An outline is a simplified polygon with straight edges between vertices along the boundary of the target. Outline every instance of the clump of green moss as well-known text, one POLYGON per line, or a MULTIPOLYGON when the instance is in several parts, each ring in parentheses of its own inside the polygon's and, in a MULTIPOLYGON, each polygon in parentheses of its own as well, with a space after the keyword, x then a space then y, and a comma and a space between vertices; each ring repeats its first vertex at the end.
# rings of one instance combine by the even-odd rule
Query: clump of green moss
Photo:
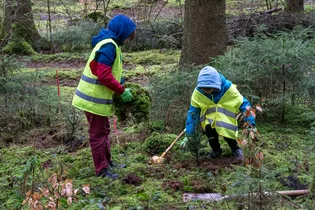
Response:
POLYGON ((151 136, 146 139, 144 143, 144 151, 151 155, 154 155, 163 153, 171 143, 175 140, 176 136, 177 135, 171 134, 162 134, 155 132, 153 132, 151 136))
POLYGON ((10 54, 29 55, 34 55, 38 53, 33 49, 33 48, 29 42, 23 38, 26 33, 28 33, 28 29, 25 28, 25 27, 18 24, 13 24, 12 27, 12 36, 7 44, 2 50, 2 52, 10 54))
POLYGON ((151 103, 151 98, 148 91, 141 86, 137 84, 131 83, 127 83, 123 86, 126 88, 130 88, 130 90, 133 96, 133 100, 130 102, 124 102, 121 98, 120 96, 116 95, 114 97, 114 107, 115 113, 118 118, 119 121, 125 121, 130 120, 134 122, 134 123, 138 123, 149 120, 150 111, 151 103))
POLYGON ((152 121, 150 124, 152 132, 153 131, 163 131, 165 127, 164 122, 161 120, 157 120, 159 121, 152 121))
POLYGON ((29 55, 33 55, 37 54, 29 43, 22 39, 23 40, 13 40, 8 43, 2 50, 4 52, 10 54, 16 54, 29 55))

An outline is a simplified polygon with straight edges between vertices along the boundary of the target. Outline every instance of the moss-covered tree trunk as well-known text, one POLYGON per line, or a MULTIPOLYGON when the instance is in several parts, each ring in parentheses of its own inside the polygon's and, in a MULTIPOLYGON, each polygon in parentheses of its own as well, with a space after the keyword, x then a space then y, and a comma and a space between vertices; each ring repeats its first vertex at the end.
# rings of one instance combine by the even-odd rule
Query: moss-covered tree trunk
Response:
POLYGON ((296 12, 303 12, 304 10, 304 0, 286 0, 286 11, 295 13, 296 12))
POLYGON ((184 31, 184 36, 183 41, 182 52, 180 62, 182 64, 196 64, 196 65, 208 63, 212 57, 215 57, 223 54, 226 48, 227 38, 226 21, 226 17, 225 13, 226 5, 225 0, 186 0, 185 3, 184 31))
POLYGON ((5 29, 12 39, 17 37, 24 38, 27 42, 33 46, 38 46, 38 43, 41 37, 40 36, 35 26, 32 10, 31 4, 31 0, 4 0, 5 15, 4 20, 5 29))

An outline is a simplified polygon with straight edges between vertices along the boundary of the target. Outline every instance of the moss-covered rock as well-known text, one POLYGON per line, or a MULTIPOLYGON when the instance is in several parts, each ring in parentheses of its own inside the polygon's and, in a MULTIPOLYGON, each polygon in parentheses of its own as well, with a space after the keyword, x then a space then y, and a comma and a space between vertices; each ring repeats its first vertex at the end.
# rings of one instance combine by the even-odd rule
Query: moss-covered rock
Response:
POLYGON ((176 135, 172 134, 162 134, 155 132, 153 132, 151 136, 146 139, 144 143, 144 151, 151 155, 154 155, 163 153, 168 147, 175 139, 176 137, 176 135))
POLYGON ((34 55, 38 53, 35 51, 34 50, 30 44, 24 40, 12 40, 8 42, 8 44, 1 50, 5 53, 12 54, 29 55, 34 55))
POLYGON ((151 103, 151 98, 148 91, 141 86, 137 84, 131 83, 127 83, 124 85, 126 88, 130 88, 131 92, 133 96, 133 100, 130 102, 124 102, 121 98, 120 96, 116 95, 114 97, 114 105, 115 113, 117 116, 119 121, 125 121, 130 120, 134 122, 135 123, 139 123, 143 121, 148 121, 149 119, 151 103))

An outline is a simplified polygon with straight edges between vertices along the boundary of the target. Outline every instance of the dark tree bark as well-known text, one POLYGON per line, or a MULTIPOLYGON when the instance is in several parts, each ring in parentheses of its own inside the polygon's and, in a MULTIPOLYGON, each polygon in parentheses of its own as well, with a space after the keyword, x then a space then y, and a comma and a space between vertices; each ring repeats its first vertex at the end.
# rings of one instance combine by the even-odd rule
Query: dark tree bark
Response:
POLYGON ((215 57, 223 54, 226 48, 227 38, 226 21, 226 17, 225 13, 226 5, 225 0, 186 0, 185 3, 184 32, 182 51, 180 62, 180 64, 193 64, 198 65, 208 63, 212 57, 215 57))
POLYGON ((0 45, 1 47, 2 40, 5 34, 3 22, 4 18, 4 11, 3 2, 0 0, 0 45))
POLYGON ((5 11, 5 16, 4 20, 6 32, 12 37, 17 36, 23 38, 31 44, 33 45, 40 40, 40 36, 35 26, 31 5, 31 0, 6 0, 4 1, 5 11))
POLYGON ((304 10, 304 1, 302 0, 286 0, 286 11, 295 13, 296 12, 303 12, 304 10))

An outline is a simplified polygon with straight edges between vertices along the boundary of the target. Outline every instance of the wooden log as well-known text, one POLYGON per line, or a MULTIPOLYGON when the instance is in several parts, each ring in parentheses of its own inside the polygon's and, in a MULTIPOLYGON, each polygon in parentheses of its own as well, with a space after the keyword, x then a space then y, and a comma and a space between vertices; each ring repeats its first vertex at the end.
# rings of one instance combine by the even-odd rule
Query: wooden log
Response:
POLYGON ((272 9, 264 11, 263 13, 267 14, 271 14, 271 13, 280 11, 283 9, 281 8, 272 8, 272 9))
MULTIPOLYGON (((245 197, 249 195, 247 194, 235 194, 223 196, 219 193, 184 193, 183 196, 183 202, 188 202, 192 200, 201 200, 209 202, 211 202, 223 200, 228 200, 240 197, 245 197)), ((309 190, 293 190, 291 191, 284 191, 268 192, 264 192, 264 195, 269 196, 274 196, 278 195, 287 196, 297 196, 304 195, 309 193, 309 190)), ((254 196, 258 194, 259 193, 253 193, 254 196)))

